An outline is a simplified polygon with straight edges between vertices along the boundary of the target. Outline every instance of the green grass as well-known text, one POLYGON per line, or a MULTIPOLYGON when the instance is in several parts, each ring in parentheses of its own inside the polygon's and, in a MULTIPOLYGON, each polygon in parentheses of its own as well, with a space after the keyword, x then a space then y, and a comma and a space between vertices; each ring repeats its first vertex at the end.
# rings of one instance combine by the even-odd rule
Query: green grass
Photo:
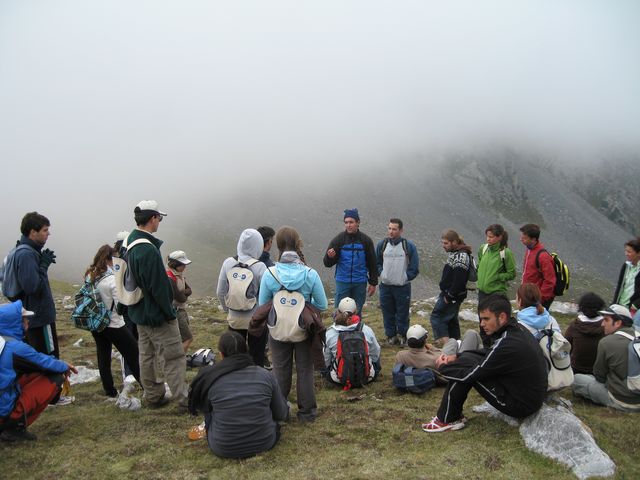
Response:
MULTIPOLYGON (((321 479, 336 478, 367 479, 390 478, 423 479, 449 478, 482 479, 542 478, 565 479, 575 478, 566 467, 526 449, 517 428, 473 412, 470 407, 483 401, 475 392, 470 395, 465 412, 470 421, 462 431, 427 435, 420 430, 420 423, 431 418, 437 409, 443 389, 439 387, 422 396, 400 393, 391 386, 390 372, 397 347, 382 347, 383 376, 367 388, 345 392, 317 382, 318 420, 312 424, 298 424, 295 420, 284 426, 281 440, 273 450, 247 460, 224 460, 211 455, 204 440, 191 443, 186 434, 200 419, 177 413, 171 406, 160 410, 121 411, 105 400, 99 382, 74 386, 75 405, 48 408, 30 430, 39 436, 38 442, 10 446, 0 443, 0 470, 2 478, 22 478, 207 479, 321 479), (365 394, 363 399, 351 402, 348 398, 365 394)), ((610 455, 618 467, 616 478, 640 478, 640 467, 637 462, 639 417, 594 406, 576 398, 567 390, 562 395, 574 403, 575 413, 591 428, 599 446, 610 455)), ((90 334, 73 328, 62 302, 57 300, 59 336, 63 358, 79 364, 95 363, 95 346, 90 334), (79 338, 85 338, 82 347, 71 346, 79 338)), ((209 298, 192 301, 189 309, 195 338, 192 347, 215 346, 220 333, 226 329, 223 315, 209 298)), ((372 307, 365 310, 365 319, 382 341, 384 337, 380 312, 372 307)), ((58 300, 74 289, 59 290, 58 300)), ((428 320, 416 316, 413 321, 428 325, 428 320)), ((119 374, 119 364, 113 361, 114 376, 119 374)), ((559 320, 565 327, 570 318, 560 316, 559 320)), ((477 324, 465 323, 462 328, 477 328, 477 324)), ((196 371, 188 371, 189 381, 196 371)))

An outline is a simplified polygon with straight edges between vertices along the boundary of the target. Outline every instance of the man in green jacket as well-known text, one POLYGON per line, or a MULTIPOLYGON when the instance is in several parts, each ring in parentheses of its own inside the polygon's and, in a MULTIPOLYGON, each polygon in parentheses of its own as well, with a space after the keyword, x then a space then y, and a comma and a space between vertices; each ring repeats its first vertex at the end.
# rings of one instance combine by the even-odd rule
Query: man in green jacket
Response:
POLYGON ((137 325, 139 337, 140 375, 146 401, 150 407, 160 407, 170 401, 165 395, 164 383, 158 380, 160 372, 156 371, 158 365, 156 358, 159 354, 164 362, 164 375, 172 393, 172 398, 182 407, 187 407, 186 363, 175 310, 172 305, 173 295, 160 252, 160 248, 163 242, 153 235, 158 229, 159 225, 166 213, 160 211, 157 202, 152 200, 140 201, 133 211, 137 227, 127 238, 127 246, 140 239, 147 241, 139 243, 128 251, 128 264, 133 276, 143 293, 143 298, 137 303, 128 307, 128 313, 132 321, 137 325))

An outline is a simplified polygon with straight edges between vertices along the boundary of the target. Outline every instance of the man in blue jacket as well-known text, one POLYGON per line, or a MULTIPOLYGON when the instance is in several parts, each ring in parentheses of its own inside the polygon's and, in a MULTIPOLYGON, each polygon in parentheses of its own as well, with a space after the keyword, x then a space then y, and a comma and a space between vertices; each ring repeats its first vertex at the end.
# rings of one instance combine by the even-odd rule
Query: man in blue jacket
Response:
POLYGON ((409 312, 411 297, 411 281, 419 274, 419 259, 417 250, 414 243, 403 238, 403 221, 398 218, 391 218, 388 225, 388 237, 380 241, 376 247, 377 267, 380 282, 379 297, 387 343, 391 345, 404 345, 406 341, 406 334, 409 327, 409 312))
POLYGON ((5 282, 10 282, 15 284, 18 291, 10 300, 21 300, 27 310, 33 311, 34 315, 30 317, 26 340, 35 350, 59 358, 59 351, 56 327, 56 310, 48 279, 48 270, 50 265, 55 262, 56 257, 53 251, 43 248, 47 241, 50 234, 50 222, 46 217, 36 212, 29 212, 23 217, 20 229, 22 235, 13 253, 8 256, 5 274, 5 282))
POLYGON ((74 366, 39 352, 21 340, 28 328, 28 319, 34 317, 34 312, 24 310, 22 303, 19 299, 15 303, 0 305, 0 440, 8 442, 23 440, 35 440, 36 436, 25 429, 33 423, 47 406, 59 397, 63 381, 71 372, 78 373, 74 366))
POLYGON ((361 311, 366 299, 366 295, 372 296, 375 292, 378 281, 378 273, 375 250, 371 238, 359 230, 360 220, 358 209, 345 209, 344 215, 345 230, 332 239, 323 259, 324 266, 330 268, 336 265, 335 275, 336 287, 334 306, 337 307, 342 298, 349 297, 354 299, 358 307, 358 315, 361 316, 361 311))

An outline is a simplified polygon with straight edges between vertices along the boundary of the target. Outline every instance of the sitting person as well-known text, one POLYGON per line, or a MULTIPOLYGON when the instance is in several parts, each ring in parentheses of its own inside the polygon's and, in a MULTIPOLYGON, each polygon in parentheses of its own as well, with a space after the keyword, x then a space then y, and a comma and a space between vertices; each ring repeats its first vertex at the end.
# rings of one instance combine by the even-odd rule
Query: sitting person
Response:
MULTIPOLYGON (((361 383, 368 383, 374 380, 381 368, 380 361, 380 347, 373 331, 369 326, 365 325, 357 314, 357 306, 355 300, 349 297, 344 297, 339 303, 337 312, 334 315, 334 324, 327 329, 324 351, 325 366, 327 371, 327 378, 334 383, 347 386, 344 377, 338 356, 338 345, 341 332, 353 332, 360 330, 364 336, 368 349, 368 377, 361 383)), ((364 372, 367 368, 362 368, 364 372)))
POLYGON ((628 362, 628 345, 634 338, 633 321, 629 309, 621 305, 613 304, 608 308, 599 312, 604 317, 602 324, 605 336, 598 343, 596 359, 593 368, 593 375, 581 374, 576 374, 572 388, 575 395, 588 399, 598 404, 624 411, 640 411, 640 394, 631 392, 627 386, 628 362))
POLYGON ((594 293, 589 292, 585 294, 579 299, 578 306, 578 318, 572 321, 567 328, 564 334, 565 338, 572 344, 571 357, 571 366, 575 374, 578 373, 592 375, 597 352, 598 343, 604 336, 604 331, 602 325, 603 318, 598 312, 604 308, 604 300, 594 293))
POLYGON ((71 372, 78 373, 74 366, 51 356, 38 352, 22 340, 28 327, 28 316, 34 316, 33 312, 25 310, 22 306, 22 301, 18 301, 0 306, 0 432, 0 440, 11 442, 22 440, 36 440, 36 436, 26 430, 39 416, 49 404, 53 404, 58 400, 64 380, 71 372))
POLYGON ((516 299, 519 310, 516 314, 517 321, 534 335, 539 331, 545 329, 551 329, 560 332, 560 327, 556 320, 550 315, 548 311, 541 303, 541 292, 539 287, 532 283, 522 283, 518 289, 516 299))
MULTIPOLYGON (((406 341, 408 348, 397 352, 395 358, 395 362, 407 366, 418 368, 427 368, 436 369, 436 360, 443 354, 442 350, 426 342, 428 336, 428 332, 425 328, 418 324, 413 324, 407 331, 406 341)), ((453 338, 454 343, 458 344, 453 338)))
POLYGON ((221 335, 218 346, 222 360, 214 365, 202 368, 191 384, 189 398, 189 411, 195 416, 199 411, 205 415, 205 427, 209 447, 216 456, 228 458, 245 458, 272 449, 280 438, 280 427, 278 422, 287 420, 289 416, 289 408, 286 400, 282 394, 275 377, 272 373, 254 364, 243 336, 236 331, 227 331, 221 335))
POLYGON ((518 418, 523 418, 535 412, 541 407, 547 391, 547 371, 544 357, 534 337, 516 322, 511 316, 511 305, 507 298, 497 293, 484 299, 478 306, 480 325, 486 335, 491 337, 491 347, 478 350, 472 350, 459 353, 453 360, 449 357, 444 357, 436 363, 440 374, 449 381, 436 416, 429 422, 422 425, 424 432, 440 432, 464 428, 466 420, 463 414, 463 406, 472 387, 494 407, 505 414, 518 418))

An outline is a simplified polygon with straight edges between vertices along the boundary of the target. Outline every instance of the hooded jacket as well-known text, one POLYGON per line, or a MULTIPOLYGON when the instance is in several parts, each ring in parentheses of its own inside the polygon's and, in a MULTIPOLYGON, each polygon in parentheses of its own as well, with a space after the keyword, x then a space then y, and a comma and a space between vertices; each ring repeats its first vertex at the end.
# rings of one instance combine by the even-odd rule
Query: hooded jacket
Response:
POLYGON ((51 356, 38 352, 29 345, 23 342, 24 331, 22 321, 22 301, 18 301, 0 306, 0 417, 4 417, 10 414, 15 407, 16 400, 20 394, 20 387, 16 379, 15 363, 20 362, 23 367, 26 363, 38 370, 59 373, 65 373, 69 367, 65 362, 58 360, 51 356))
POLYGON ((538 314, 535 306, 529 306, 517 312, 516 317, 519 323, 522 325, 533 334, 536 334, 539 330, 551 328, 553 330, 560 332, 560 327, 554 317, 553 318, 545 308, 541 314, 538 314))
MULTIPOLYGON (((299 256, 294 252, 287 251, 282 254, 279 262, 273 267, 279 280, 288 290, 300 292, 304 297, 306 302, 309 302, 321 311, 326 310, 328 303, 322 282, 317 272, 313 269, 303 264, 300 260, 299 256)), ((269 269, 263 276, 260 287, 259 300, 260 305, 267 303, 282 287, 274 277, 269 269)))
POLYGON ((508 282, 514 279, 516 274, 514 257, 512 252, 508 247, 501 248, 499 243, 492 245, 484 244, 479 248, 477 253, 478 263, 478 272, 477 289, 486 294, 500 293, 506 295, 508 287, 508 282), (501 256, 501 251, 504 257, 504 261, 501 256))
POLYGON ((592 319, 587 317, 583 314, 579 314, 578 318, 571 322, 567 328, 564 335, 567 340, 572 344, 571 355, 571 366, 574 373, 587 374, 593 374, 593 367, 596 357, 599 340, 604 337, 604 331, 602 325, 602 315, 592 319))
POLYGON ((260 287, 262 277, 266 269, 266 265, 258 260, 262 254, 264 245, 262 237, 258 231, 254 229, 245 229, 240 236, 237 245, 237 258, 229 257, 223 262, 219 275, 216 293, 223 309, 228 314, 227 319, 231 328, 244 330, 248 329, 250 320, 259 302, 257 302, 253 309, 248 311, 235 311, 228 308, 225 301, 225 297, 229 292, 229 282, 227 277, 228 271, 240 263, 245 264, 255 261, 249 268, 253 274, 253 279, 247 290, 247 298, 257 298, 260 287))
POLYGON ((137 303, 128 307, 128 314, 131 320, 138 325, 155 327, 176 318, 176 312, 172 305, 173 297, 170 281, 166 273, 160 252, 160 248, 163 242, 148 232, 136 228, 129 234, 127 245, 141 238, 147 239, 150 243, 141 243, 132 248, 128 253, 128 261, 129 267, 138 285, 142 290, 144 294, 143 298, 137 303))
POLYGON ((19 296, 27 310, 34 311, 34 316, 29 319, 30 328, 38 328, 55 322, 56 318, 55 306, 48 279, 48 271, 40 266, 41 251, 43 247, 23 235, 19 241, 20 245, 26 245, 31 248, 22 248, 15 251, 14 263, 15 261, 18 282, 24 292, 19 296))

